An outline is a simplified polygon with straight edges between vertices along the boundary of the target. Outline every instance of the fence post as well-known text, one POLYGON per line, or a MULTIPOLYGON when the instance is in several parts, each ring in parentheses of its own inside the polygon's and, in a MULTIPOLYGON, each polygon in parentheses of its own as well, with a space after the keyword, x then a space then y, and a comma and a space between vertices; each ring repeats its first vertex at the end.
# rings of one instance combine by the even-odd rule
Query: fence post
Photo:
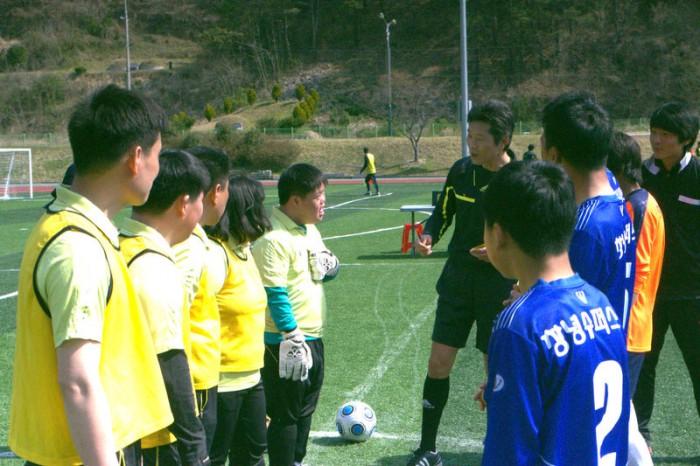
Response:
POLYGON ((292 125, 291 130, 291 132, 290 132, 292 140, 294 136, 294 128, 292 125))

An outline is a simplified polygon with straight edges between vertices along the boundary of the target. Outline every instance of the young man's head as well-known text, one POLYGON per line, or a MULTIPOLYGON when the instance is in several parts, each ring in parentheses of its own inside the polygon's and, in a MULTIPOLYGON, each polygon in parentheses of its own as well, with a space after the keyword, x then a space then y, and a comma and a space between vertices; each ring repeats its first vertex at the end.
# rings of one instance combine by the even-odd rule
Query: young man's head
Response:
POLYGON ((197 159, 187 152, 178 150, 166 150, 159 155, 160 171, 154 181, 147 201, 143 205, 133 207, 133 215, 138 218, 148 218, 161 217, 171 213, 176 220, 177 227, 172 225, 175 232, 172 244, 180 242, 186 239, 200 220, 203 209, 202 201, 203 194, 210 184, 210 178, 205 166, 197 159))
POLYGON ((543 133, 541 137, 541 151, 543 159, 565 164, 573 169, 588 172, 605 168, 612 132, 612 125, 607 112, 597 103, 593 94, 585 91, 572 91, 560 95, 548 103, 543 110, 543 133))
POLYGON ((507 164, 494 176, 485 192, 483 205, 485 221, 484 238, 489 259, 501 274, 509 278, 519 278, 514 275, 513 252, 515 248, 532 259, 539 260, 567 253, 576 221, 576 206, 572 182, 566 172, 559 166, 550 162, 540 161, 518 161, 507 164))
POLYGON ((697 112, 690 106, 686 104, 674 102, 665 104, 659 107, 653 112, 650 122, 650 140, 654 156, 658 160, 667 161, 672 165, 679 161, 691 148, 697 137, 700 126, 700 119, 697 112))
POLYGON ((607 165, 610 170, 617 179, 629 183, 639 184, 642 180, 641 169, 641 150, 637 142, 630 136, 621 132, 615 132, 612 137, 608 156, 607 165))
POLYGON ((158 155, 161 145, 161 134, 167 127, 168 121, 162 109, 150 99, 135 92, 126 90, 113 85, 108 85, 95 93, 87 100, 78 105, 71 117, 68 126, 69 136, 77 177, 86 177, 102 175, 115 167, 121 162, 125 162, 128 167, 131 180, 128 187, 133 191, 129 201, 137 205, 144 202, 158 170, 158 155))
POLYGON ((363 150, 364 153, 367 154, 369 150, 368 147, 364 147, 363 150))
POLYGON ((534 150, 535 146, 534 144, 529 144, 528 146, 528 150, 530 151, 534 150))
POLYGON ((512 142, 512 136, 514 129, 514 117, 509 105, 497 100, 490 100, 484 103, 475 105, 468 113, 468 143, 470 155, 474 164, 483 165, 488 169, 501 158, 512 142))
POLYGON ((230 237, 238 244, 255 241, 271 229, 271 224, 268 218, 264 204, 265 194, 262 184, 258 181, 243 174, 234 174, 229 177, 229 196, 225 211, 218 224, 206 229, 208 234, 227 242, 230 237))
POLYGON ((291 166, 282 173, 278 182, 278 192, 280 207, 292 220, 299 224, 314 224, 322 221, 324 214, 325 198, 325 188, 328 182, 326 177, 321 170, 312 165, 304 163, 300 163, 291 166))
POLYGON ((228 198, 228 180, 230 169, 230 159, 226 154, 214 148, 202 146, 198 146, 187 151, 193 155, 202 162, 209 172, 211 182, 209 187, 205 191, 204 208, 204 212, 200 221, 201 225, 211 226, 217 224, 225 209, 228 198))

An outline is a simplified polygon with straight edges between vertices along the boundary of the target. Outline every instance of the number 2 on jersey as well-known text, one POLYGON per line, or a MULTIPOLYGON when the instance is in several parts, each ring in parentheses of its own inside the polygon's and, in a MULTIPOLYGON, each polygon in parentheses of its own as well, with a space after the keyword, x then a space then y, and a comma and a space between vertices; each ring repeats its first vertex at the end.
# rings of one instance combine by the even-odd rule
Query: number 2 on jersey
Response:
POLYGON ((605 409, 603 416, 600 422, 596 427, 596 436, 599 466, 615 466, 616 462, 616 452, 611 452, 601 458, 601 450, 604 439, 612 430, 616 425, 622 413, 623 393, 623 374, 622 369, 618 362, 611 360, 600 362, 593 376, 594 398, 595 410, 605 409))

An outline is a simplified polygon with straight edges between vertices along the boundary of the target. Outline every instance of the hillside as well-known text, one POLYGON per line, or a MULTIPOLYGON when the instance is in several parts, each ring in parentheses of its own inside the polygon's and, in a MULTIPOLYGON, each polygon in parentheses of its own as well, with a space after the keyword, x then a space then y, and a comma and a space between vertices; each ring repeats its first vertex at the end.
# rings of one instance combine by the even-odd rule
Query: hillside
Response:
MULTIPOLYGON (((183 111, 200 119, 206 103, 221 108, 224 97, 231 97, 238 108, 244 106, 246 89, 255 87, 261 100, 269 97, 269 90, 276 81, 284 87, 284 97, 291 97, 297 83, 317 89, 324 101, 314 123, 386 118, 386 27, 378 12, 399 22, 391 27, 392 67, 395 91, 408 99, 421 88, 431 92, 441 112, 435 116, 454 120, 459 96, 459 4, 452 0, 335 0, 261 0, 255 3, 238 0, 130 0, 129 5, 132 62, 150 69, 133 71, 134 86, 156 97, 171 115, 183 111)), ((615 118, 644 117, 661 102, 678 98, 698 105, 700 82, 700 4, 695 0, 620 0, 604 2, 529 0, 523 2, 472 0, 468 1, 469 82, 472 101, 494 96, 510 103, 520 120, 534 120, 545 100, 566 89, 583 87, 595 91, 615 118)), ((124 83, 124 27, 122 2, 99 0, 0 0, 0 132, 37 132, 61 130, 74 101, 106 82, 124 83)), ((397 99, 395 116, 405 113, 397 99)))

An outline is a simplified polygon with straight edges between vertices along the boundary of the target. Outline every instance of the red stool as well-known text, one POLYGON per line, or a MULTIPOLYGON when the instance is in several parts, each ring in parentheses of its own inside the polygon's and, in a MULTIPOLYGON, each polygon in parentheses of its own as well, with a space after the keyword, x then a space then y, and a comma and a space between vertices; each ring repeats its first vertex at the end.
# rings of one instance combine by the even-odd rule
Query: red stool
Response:
POLYGON ((412 238, 408 239, 411 234, 412 230, 415 231, 415 236, 420 236, 423 231, 423 225, 420 223, 415 223, 412 228, 412 224, 404 224, 404 227, 402 237, 402 241, 401 252, 404 253, 408 252, 413 246, 412 238))

